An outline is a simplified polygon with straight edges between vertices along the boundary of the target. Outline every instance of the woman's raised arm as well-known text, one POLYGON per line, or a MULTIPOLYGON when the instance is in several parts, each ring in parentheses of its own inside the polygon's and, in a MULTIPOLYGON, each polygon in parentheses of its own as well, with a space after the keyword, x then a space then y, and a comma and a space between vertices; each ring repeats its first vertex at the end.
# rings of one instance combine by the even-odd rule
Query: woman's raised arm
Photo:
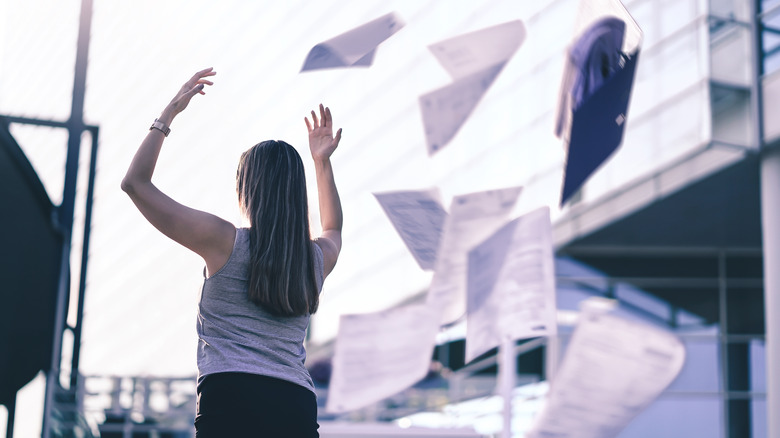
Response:
POLYGON ((329 109, 320 104, 319 108, 320 114, 319 120, 315 111, 311 112, 312 122, 305 118, 305 122, 309 133, 309 145, 315 167, 322 232, 316 242, 323 251, 325 276, 333 270, 340 252, 342 243, 341 235, 343 220, 342 210, 339 196, 335 183, 330 157, 337 147, 341 138, 341 128, 337 131, 334 138, 332 117, 329 109))
POLYGON ((227 261, 232 250, 235 229, 232 224, 214 215, 187 207, 173 200, 157 188, 151 180, 163 142, 169 131, 169 127, 176 116, 187 107, 191 99, 197 94, 204 94, 204 86, 214 84, 206 78, 217 74, 210 68, 198 72, 183 85, 152 126, 135 155, 122 182, 121 186, 147 220, 160 231, 170 238, 200 255, 205 260, 209 274, 213 273, 227 261))

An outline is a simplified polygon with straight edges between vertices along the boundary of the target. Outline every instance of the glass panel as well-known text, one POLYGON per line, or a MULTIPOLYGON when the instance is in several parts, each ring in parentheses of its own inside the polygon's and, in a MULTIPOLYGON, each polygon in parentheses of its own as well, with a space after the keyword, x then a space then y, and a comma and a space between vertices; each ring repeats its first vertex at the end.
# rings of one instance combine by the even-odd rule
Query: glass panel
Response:
POLYGON ((774 72, 780 69, 780 52, 764 59, 764 73, 766 74, 774 72))
POLYGON ((763 379, 763 358, 757 358, 756 349, 753 342, 747 341, 729 342, 726 356, 728 360, 728 389, 733 393, 727 404, 729 419, 729 428, 731 436, 749 436, 751 428, 752 404, 748 394, 757 382, 753 378, 754 372, 759 379, 763 379))
POLYGON ((762 0, 761 3, 761 7, 763 11, 767 10, 772 7, 777 5, 780 4, 780 0, 762 0))
MULTIPOLYGON (((762 32, 764 64, 764 74, 772 73, 780 67, 780 51, 776 51, 780 46, 780 14, 780 10, 775 12, 763 18, 762 23, 763 27, 773 29, 773 31, 766 31, 762 32)), ((771 2, 764 2, 762 9, 765 11, 774 6, 780 5, 780 1, 774 0, 771 2)))
POLYGON ((767 438, 766 399, 752 399, 751 404, 752 438, 767 438))
POLYGON ((683 391, 717 393, 721 389, 720 366, 720 351, 715 330, 706 331, 702 330, 697 332, 687 332, 680 335, 686 349, 686 358, 684 366, 677 378, 672 383, 667 390, 677 392, 683 391))
MULTIPOLYGON (((715 281, 718 276, 718 265, 716 256, 688 256, 668 254, 648 255, 594 255, 584 259, 594 269, 602 269, 611 273, 613 277, 630 278, 646 278, 653 279, 655 283, 669 279, 675 279, 680 278, 688 280, 695 279, 708 279, 712 281, 707 285, 716 285, 715 281)), ((667 283, 678 287, 677 283, 666 281, 667 283)), ((644 287, 640 284, 636 285, 644 287)))
POLYGON ((728 362, 728 391, 746 392, 750 390, 750 343, 738 341, 739 342, 728 342, 727 347, 726 355, 728 362))
POLYGON ((711 100, 713 123, 713 129, 712 136, 714 140, 748 147, 754 144, 752 130, 753 130, 752 121, 750 92, 746 89, 741 89, 720 86, 713 84, 711 88, 711 100))
MULTIPOLYGON (((762 24, 766 27, 776 28, 774 29, 780 28, 780 10, 774 10, 768 13, 763 17, 762 24)), ((775 1, 775 4, 770 6, 764 6, 762 10, 765 11, 769 11, 770 8, 775 6, 780 5, 780 1, 775 1)))
POLYGON ((558 287, 556 299, 557 299, 556 306, 558 310, 565 310, 579 312, 579 306, 582 301, 593 296, 601 296, 595 290, 584 286, 580 288, 573 286, 562 287, 558 287))
POLYGON ((627 284, 618 284, 615 288, 615 296, 620 302, 640 310, 642 313, 646 313, 664 321, 670 321, 672 318, 672 307, 668 302, 658 298, 657 296, 627 284))
POLYGON ((764 340, 754 340, 750 342, 750 385, 751 391, 758 392, 766 392, 766 379, 765 344, 764 340))
POLYGON ((778 33, 770 31, 764 31, 762 34, 762 42, 764 53, 774 50, 780 46, 780 36, 778 33))
POLYGON ((750 29, 740 24, 716 19, 710 19, 710 41, 712 78, 721 81, 749 86, 752 73, 751 53, 752 53, 750 29))
POLYGON ((761 282, 763 277, 763 257, 759 254, 754 255, 729 255, 727 259, 727 264, 726 269, 728 278, 738 278, 742 279, 747 278, 751 278, 761 282))
POLYGON ((729 436, 732 437, 746 437, 750 435, 751 425, 751 408, 749 399, 731 399, 727 401, 729 436))
POLYGON ((729 334, 748 334, 763 335, 765 331, 763 290, 759 287, 729 287, 727 293, 727 325, 729 334))
POLYGON ((722 419, 721 399, 717 396, 707 397, 677 397, 670 395, 663 395, 652 404, 629 424, 623 432, 618 435, 619 438, 655 438, 659 437, 670 438, 710 437, 715 438, 724 436, 721 429, 722 419))
POLYGON ((710 15, 712 15, 723 18, 728 18, 743 21, 748 21, 750 17, 750 7, 749 2, 742 0, 710 0, 710 15))
POLYGON ((662 290, 663 295, 668 295, 667 299, 677 305, 678 309, 677 314, 678 317, 677 322, 679 330, 690 330, 716 327, 720 318, 720 308, 717 288, 703 288, 673 289, 671 288, 662 290))

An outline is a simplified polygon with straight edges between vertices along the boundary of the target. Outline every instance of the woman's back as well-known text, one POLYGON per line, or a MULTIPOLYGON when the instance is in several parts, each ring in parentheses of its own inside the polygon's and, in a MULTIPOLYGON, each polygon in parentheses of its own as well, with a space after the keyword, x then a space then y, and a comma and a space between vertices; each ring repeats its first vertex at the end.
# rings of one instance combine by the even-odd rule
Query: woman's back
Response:
MULTIPOLYGON (((247 283, 250 259, 249 242, 249 229, 240 227, 237 231, 233 251, 227 263, 219 270, 204 281, 199 304, 197 327, 199 341, 198 354, 199 383, 209 374, 224 372, 242 372, 269 376, 290 381, 314 391, 311 379, 304 365, 305 355, 303 343, 310 316, 297 316, 293 317, 275 316, 249 300, 247 293, 247 283)), ((323 281, 323 257, 318 245, 311 243, 315 261, 315 277, 319 292, 323 281)))

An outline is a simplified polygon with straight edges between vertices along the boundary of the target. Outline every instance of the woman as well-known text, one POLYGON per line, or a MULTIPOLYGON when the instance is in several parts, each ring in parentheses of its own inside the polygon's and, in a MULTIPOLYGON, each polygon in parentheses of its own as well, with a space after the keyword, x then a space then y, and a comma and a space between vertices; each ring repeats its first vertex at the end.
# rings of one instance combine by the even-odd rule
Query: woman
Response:
POLYGON ((196 73, 181 89, 156 120, 136 154, 121 185, 148 221, 165 235, 200 255, 205 261, 205 276, 198 313, 198 405, 195 423, 197 437, 317 437, 317 406, 311 379, 304 365, 305 355, 303 342, 310 315, 317 310, 319 293, 324 279, 333 269, 341 248, 342 211, 329 158, 340 142, 341 129, 333 136, 331 110, 320 105, 318 117, 313 110, 311 123, 306 117, 310 149, 315 166, 323 232, 319 238, 310 240, 305 178, 301 157, 289 144, 279 141, 264 141, 242 154, 237 173, 238 203, 252 226, 237 229, 233 224, 211 214, 189 208, 169 198, 152 184, 151 179, 163 141, 175 116, 185 109, 195 94, 204 94, 204 86, 213 84, 208 78, 217 74, 210 68, 196 73))

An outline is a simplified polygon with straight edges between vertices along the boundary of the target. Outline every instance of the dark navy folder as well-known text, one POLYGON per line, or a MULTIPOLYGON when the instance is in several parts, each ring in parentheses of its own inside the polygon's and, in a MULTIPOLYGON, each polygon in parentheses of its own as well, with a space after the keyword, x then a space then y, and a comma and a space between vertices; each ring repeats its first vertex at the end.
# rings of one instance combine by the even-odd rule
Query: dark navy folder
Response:
POLYGON ((630 55, 622 55, 622 66, 589 96, 585 97, 579 105, 573 109, 571 127, 561 200, 561 206, 578 190, 590 176, 618 147, 622 140, 630 95, 634 79, 639 50, 630 55))

